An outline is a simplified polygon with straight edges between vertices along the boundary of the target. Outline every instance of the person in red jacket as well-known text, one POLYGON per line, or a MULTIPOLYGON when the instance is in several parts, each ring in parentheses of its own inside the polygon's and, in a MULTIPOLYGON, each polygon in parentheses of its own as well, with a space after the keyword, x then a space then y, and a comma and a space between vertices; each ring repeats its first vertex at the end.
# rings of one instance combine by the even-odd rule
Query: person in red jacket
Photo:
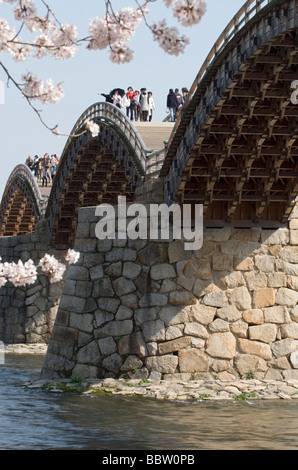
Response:
POLYGON ((126 114, 128 118, 130 114, 130 118, 133 122, 134 116, 134 108, 135 110, 134 102, 136 95, 136 93, 134 92, 132 87, 128 87, 126 95, 127 99, 131 100, 130 101, 130 106, 126 108, 126 114))

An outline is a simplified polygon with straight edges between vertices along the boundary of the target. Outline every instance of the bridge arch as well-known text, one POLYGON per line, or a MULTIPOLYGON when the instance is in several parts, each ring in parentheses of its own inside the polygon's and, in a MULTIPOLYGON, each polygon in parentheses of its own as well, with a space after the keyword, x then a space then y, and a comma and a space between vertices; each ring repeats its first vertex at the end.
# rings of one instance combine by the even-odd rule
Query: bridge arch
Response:
POLYGON ((38 185, 30 169, 24 163, 16 166, 10 175, 3 193, 0 208, 0 236, 12 236, 26 234, 34 233, 36 224, 44 215, 45 209, 44 204, 44 200, 41 195, 38 185))
POLYGON ((286 222, 293 208, 298 191, 298 106, 291 103, 291 83, 298 77, 298 31, 297 0, 249 0, 243 6, 218 39, 200 70, 191 87, 189 95, 169 140, 166 157, 160 175, 164 177, 165 199, 168 204, 174 202, 194 204, 201 203, 204 207, 204 219, 207 226, 221 226, 229 224, 244 226, 254 224, 277 226, 286 222))
POLYGON ((80 207, 96 206, 102 203, 116 204, 118 195, 126 195, 128 202, 133 200, 137 184, 145 177, 147 164, 145 144, 133 125, 120 109, 109 103, 98 102, 92 105, 78 119, 65 145, 49 199, 46 213, 49 243, 55 248, 68 248, 74 243, 78 212, 80 207), (92 137, 90 132, 83 132, 86 120, 92 120, 99 125, 99 133, 98 137, 92 137))

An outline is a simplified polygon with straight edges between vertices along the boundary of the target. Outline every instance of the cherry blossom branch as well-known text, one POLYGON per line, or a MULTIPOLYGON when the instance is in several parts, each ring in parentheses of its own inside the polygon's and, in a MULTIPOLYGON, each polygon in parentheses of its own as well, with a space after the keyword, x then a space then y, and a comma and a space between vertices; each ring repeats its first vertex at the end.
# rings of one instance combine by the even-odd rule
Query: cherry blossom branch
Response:
MULTIPOLYGON (((17 263, 13 262, 9 263, 7 262, 2 264, 0 256, 0 287, 2 287, 9 281, 16 287, 20 287, 34 284, 36 282, 38 274, 38 268, 40 268, 42 273, 48 275, 50 279, 50 283, 55 283, 62 280, 67 266, 59 261, 53 256, 46 254, 39 262, 36 267, 31 259, 24 263, 20 259, 17 263)), ((77 263, 80 257, 80 253, 69 248, 65 256, 65 260, 68 265, 77 263)))

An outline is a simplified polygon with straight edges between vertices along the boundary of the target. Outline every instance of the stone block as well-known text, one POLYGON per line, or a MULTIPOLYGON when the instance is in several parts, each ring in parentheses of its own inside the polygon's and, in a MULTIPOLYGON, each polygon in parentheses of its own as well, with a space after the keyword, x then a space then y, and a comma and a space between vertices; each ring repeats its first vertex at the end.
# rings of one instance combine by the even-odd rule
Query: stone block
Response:
POLYGON ((94 281, 94 283, 92 293, 92 297, 94 298, 107 297, 114 297, 115 293, 110 279, 108 278, 105 278, 94 281))
POLYGON ((142 329, 143 334, 146 342, 153 341, 164 341, 165 339, 165 326, 163 321, 159 320, 154 320, 156 321, 151 321, 143 324, 142 329))
POLYGON ((160 263, 158 264, 165 262, 167 258, 167 250, 165 245, 161 243, 149 243, 145 248, 138 252, 138 259, 141 264, 147 266, 152 266, 155 264, 160 263))
POLYGON ((275 293, 273 288, 264 288, 260 289, 257 289, 253 294, 253 303, 255 308, 267 307, 272 306, 275 304, 275 293))
POLYGON ((294 229, 290 230, 290 244, 293 245, 298 245, 298 230, 292 230, 294 229))
POLYGON ((248 331, 250 340, 254 340, 259 341, 270 344, 271 343, 275 341, 277 334, 277 326, 274 324, 262 324, 264 325, 260 325, 250 326, 248 331))
POLYGON ((254 263, 252 258, 248 257, 240 257, 242 258, 237 257, 234 262, 235 269, 239 271, 251 271, 254 267, 254 263))
POLYGON ((114 320, 116 321, 111 321, 105 325, 101 327, 101 334, 107 336, 118 337, 131 334, 133 330, 133 324, 132 320, 128 320, 118 321, 114 320))
POLYGON ((157 293, 147 293, 140 299, 139 304, 140 308, 145 307, 162 306, 165 306, 168 302, 168 298, 166 295, 157 293))
POLYGON ((272 344, 272 350, 274 355, 278 358, 284 356, 286 356, 290 354, 296 350, 296 344, 294 339, 290 338, 285 338, 272 344))
POLYGON ((141 265, 137 264, 133 262, 124 262, 123 267, 123 276, 126 278, 131 279, 135 279, 140 275, 141 269, 141 265))
POLYGON ((197 303, 197 304, 191 306, 190 309, 190 317, 189 315, 190 320, 199 322, 200 323, 204 325, 207 325, 212 322, 215 316, 216 312, 216 308, 197 303))
POLYGON ((125 360, 122 366, 121 365, 121 370, 122 372, 126 372, 139 369, 143 367, 143 363, 141 359, 136 356, 130 355, 125 360))
POLYGON ((280 253, 280 259, 283 261, 293 263, 298 263, 298 247, 296 246, 286 246, 284 247, 283 247, 280 253))
POLYGON ((103 359, 102 363, 103 367, 109 371, 116 373, 116 374, 119 373, 122 363, 122 359, 120 355, 116 352, 111 355, 103 359))
POLYGON ((242 354, 235 358, 235 366, 238 372, 241 377, 245 376, 250 373, 258 371, 263 371, 263 372, 267 371, 268 368, 265 361, 261 358, 257 356, 246 354, 242 354))
POLYGON ((249 309, 243 313, 243 319, 249 324, 251 324, 260 325, 264 323, 264 315, 262 310, 260 309, 249 309))
POLYGON ((113 338, 111 337, 105 337, 107 338, 102 338, 98 340, 98 344, 100 351, 103 356, 108 356, 112 354, 117 350, 117 346, 113 338))
POLYGON ((262 244, 267 245, 287 245, 289 242, 289 229, 285 228, 279 228, 281 229, 273 230, 263 230, 261 234, 261 240, 262 244))
POLYGON ((147 367, 149 371, 154 371, 159 372, 164 374, 168 374, 175 373, 176 370, 178 365, 178 356, 170 355, 163 355, 165 356, 160 356, 148 357, 146 360, 146 367, 147 367))
POLYGON ((156 307, 153 307, 149 308, 144 308, 136 309, 135 312, 134 316, 136 324, 137 325, 139 326, 149 321, 151 321, 156 320, 157 316, 157 311, 156 307))
POLYGON ((239 338, 238 341, 239 347, 241 352, 245 354, 257 356, 262 358, 265 360, 271 360, 272 358, 272 354, 271 349, 269 345, 261 342, 249 340, 250 339, 239 338))
POLYGON ((171 306, 167 306, 162 308, 159 313, 159 318, 164 322, 166 326, 175 325, 184 323, 188 321, 190 316, 190 308, 188 307, 184 308, 171 306))
POLYGON ((134 283, 130 280, 123 277, 121 277, 113 281, 113 286, 117 295, 120 297, 124 295, 129 294, 135 291, 136 291, 136 287, 134 283))
POLYGON ((168 252, 169 262, 171 263, 175 263, 179 261, 186 260, 191 258, 191 254, 190 252, 185 250, 184 246, 184 242, 182 240, 178 240, 170 243, 169 242, 168 252))
POLYGON ((178 338, 182 336, 183 336, 182 330, 177 326, 176 326, 172 325, 174 326, 169 326, 166 330, 166 334, 165 339, 168 341, 178 338))
POLYGON ((298 369, 298 350, 293 352, 292 352, 290 356, 290 361, 294 369, 298 369))
POLYGON ((274 271, 275 265, 275 259, 273 256, 265 255, 256 255, 255 258, 255 266, 261 271, 266 272, 270 272, 274 271))
POLYGON ((248 289, 251 291, 261 288, 263 288, 267 287, 267 277, 265 273, 258 271, 254 271, 254 270, 244 274, 248 289))
POLYGON ((285 324, 284 324, 280 326, 281 336, 283 338, 292 338, 297 340, 298 338, 298 323, 294 322, 289 323, 285 324))
POLYGON ((211 292, 205 295, 202 301, 204 305, 210 306, 213 307, 223 307, 227 304, 227 300, 226 296, 224 292, 220 290, 216 290, 218 291, 211 292))
POLYGON ((241 319, 237 321, 230 324, 230 331, 236 336, 240 338, 245 338, 247 337, 248 325, 244 320, 241 319))
POLYGON ((199 337, 205 339, 206 339, 210 336, 209 335, 205 327, 199 323, 193 322, 189 323, 186 323, 185 326, 184 330, 184 334, 191 336, 199 337))
POLYGON ((184 349, 191 345, 191 341, 192 342, 190 337, 184 336, 185 337, 181 338, 170 341, 165 342, 158 345, 158 353, 161 355, 167 354, 184 349))
POLYGON ((261 247, 260 243, 254 242, 250 242, 248 241, 244 243, 241 241, 234 240, 230 240, 221 243, 221 250, 223 254, 230 255, 234 255, 238 258, 245 258, 252 255, 253 254, 258 251, 261 247))
POLYGON ((107 252, 105 255, 105 262, 112 263, 118 262, 123 260, 123 252, 124 252, 123 248, 116 248, 112 250, 107 252))
POLYGON ((282 306, 274 306, 272 307, 264 308, 264 321, 267 323, 280 323, 280 324, 288 322, 290 319, 286 307, 282 306))
POLYGON ((220 308, 217 311, 217 316, 221 319, 229 322, 233 322, 238 320, 240 319, 242 315, 240 311, 233 305, 227 305, 227 306, 220 308))
POLYGON ((121 305, 120 305, 117 311, 116 318, 116 320, 123 320, 130 319, 133 315, 133 310, 125 306, 121 305))
POLYGON ((155 280, 160 280, 174 278, 176 277, 176 272, 173 266, 169 264, 163 263, 165 264, 157 264, 151 267, 151 278, 155 280))
POLYGON ((229 298, 230 303, 234 305, 237 309, 242 310, 247 310, 251 308, 251 297, 248 290, 245 286, 241 286, 236 288, 232 290, 229 290, 227 294, 229 298))
POLYGON ((197 300, 191 292, 185 290, 181 291, 176 290, 178 291, 173 291, 169 293, 169 303, 172 305, 192 305, 196 304, 197 300))
POLYGON ((287 288, 279 288, 277 292, 275 298, 276 303, 285 306, 292 307, 296 306, 296 305, 298 301, 298 292, 292 290, 287 288))
POLYGON ((90 276, 91 280, 96 280, 102 278, 103 278, 104 274, 103 267, 100 263, 100 265, 94 266, 90 268, 89 273, 90 271, 90 276))
MULTIPOLYGON (((211 333, 225 332, 229 332, 230 330, 230 326, 229 322, 226 321, 219 318, 218 318, 212 322, 209 326, 209 329, 211 333)), ((209 336, 208 334, 207 338, 209 336)))
POLYGON ((60 301, 60 308, 64 310, 71 311, 77 313, 83 313, 85 305, 86 299, 73 296, 70 296, 63 294, 60 301))
POLYGON ((286 274, 285 274, 281 272, 271 272, 273 273, 268 273, 268 287, 277 288, 282 287, 286 287, 287 283, 287 279, 286 274))
POLYGON ((89 280, 89 270, 82 266, 80 266, 72 265, 68 267, 66 273, 66 279, 79 280, 89 280))
POLYGON ((225 359, 231 359, 235 356, 236 352, 236 339, 232 333, 226 332, 228 333, 216 333, 211 335, 207 341, 207 346, 206 351, 211 357, 215 357, 225 359))
POLYGON ((233 257, 231 256, 220 253, 218 253, 213 255, 212 262, 213 270, 218 271, 231 271, 233 268, 233 257))
POLYGON ((179 363, 179 367, 180 373, 184 373, 207 372, 209 371, 210 359, 203 352, 196 349, 185 349, 178 352, 179 363))

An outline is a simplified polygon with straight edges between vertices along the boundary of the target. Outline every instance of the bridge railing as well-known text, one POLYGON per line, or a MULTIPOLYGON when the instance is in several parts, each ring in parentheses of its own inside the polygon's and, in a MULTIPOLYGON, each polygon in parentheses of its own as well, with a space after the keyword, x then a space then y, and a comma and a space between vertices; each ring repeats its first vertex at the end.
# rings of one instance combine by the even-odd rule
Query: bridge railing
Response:
POLYGON ((144 174, 146 173, 147 163, 147 156, 146 147, 140 135, 130 120, 126 116, 122 110, 110 103, 104 102, 97 102, 89 107, 79 118, 73 128, 64 148, 66 150, 74 135, 75 135, 84 128, 86 120, 100 121, 102 122, 106 121, 113 126, 125 136, 137 158, 138 165, 141 165, 144 174))
POLYGON ((262 8, 271 3, 277 3, 279 0, 247 0, 230 22, 221 34, 213 46, 198 73, 189 91, 187 98, 179 115, 172 133, 170 137, 168 147, 170 147, 175 132, 183 116, 183 112, 187 107, 195 93, 203 77, 211 64, 223 50, 229 41, 235 37, 239 30, 249 22, 262 8))

